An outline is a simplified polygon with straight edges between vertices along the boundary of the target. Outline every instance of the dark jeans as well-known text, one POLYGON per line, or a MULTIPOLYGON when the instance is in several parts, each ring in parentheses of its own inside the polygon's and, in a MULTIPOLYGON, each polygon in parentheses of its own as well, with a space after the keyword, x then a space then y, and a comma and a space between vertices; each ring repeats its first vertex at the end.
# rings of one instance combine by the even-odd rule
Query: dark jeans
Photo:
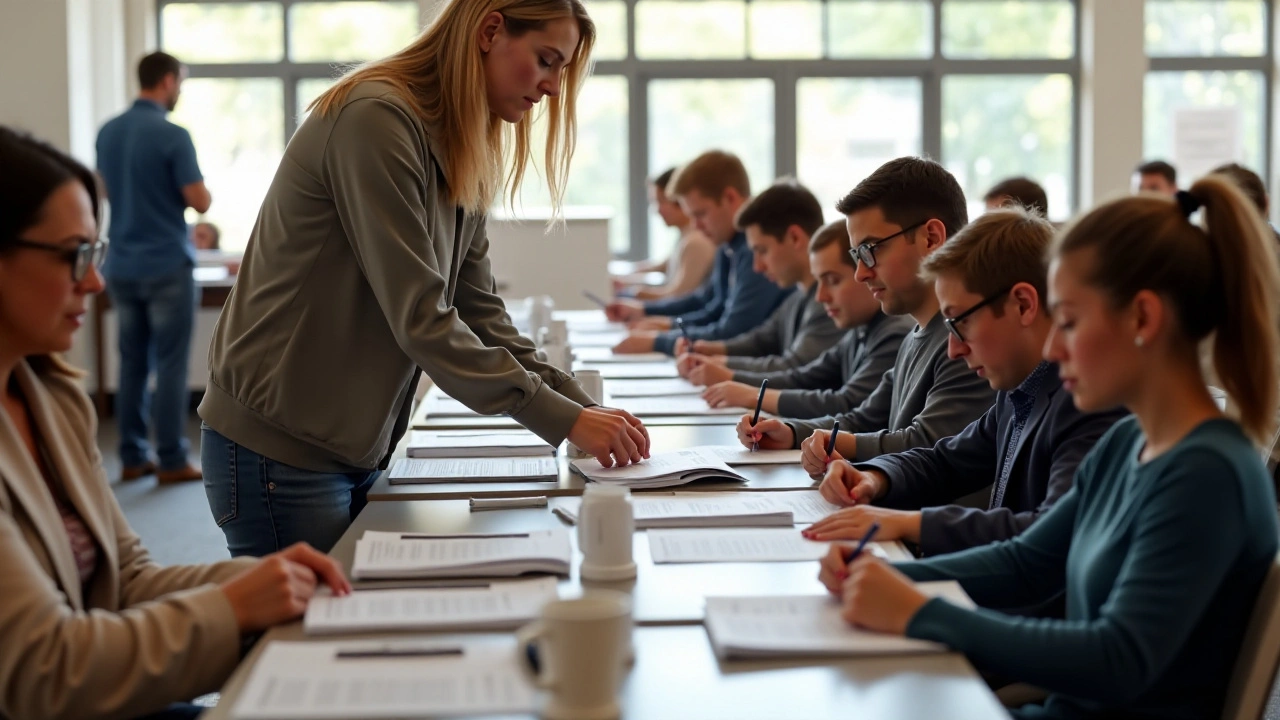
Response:
POLYGON ((118 326, 119 376, 115 407, 120 434, 120 458, 126 468, 147 463, 151 454, 148 439, 148 413, 154 427, 159 465, 162 470, 176 470, 188 465, 189 444, 184 432, 189 400, 187 385, 188 366, 197 295, 191 267, 185 264, 179 270, 160 277, 141 279, 109 279, 107 283, 118 326), (151 392, 148 383, 153 369, 155 374, 155 392, 151 392))
POLYGON ((195 720, 204 711, 208 709, 203 707, 187 703, 175 703, 160 711, 136 719, 139 720, 195 720))
POLYGON ((304 540, 324 553, 330 550, 366 503, 366 494, 380 471, 345 474, 317 472, 296 468, 259 455, 202 424, 201 435, 201 459, 205 490, 215 521, 225 534, 231 556, 263 556, 280 550, 304 540))

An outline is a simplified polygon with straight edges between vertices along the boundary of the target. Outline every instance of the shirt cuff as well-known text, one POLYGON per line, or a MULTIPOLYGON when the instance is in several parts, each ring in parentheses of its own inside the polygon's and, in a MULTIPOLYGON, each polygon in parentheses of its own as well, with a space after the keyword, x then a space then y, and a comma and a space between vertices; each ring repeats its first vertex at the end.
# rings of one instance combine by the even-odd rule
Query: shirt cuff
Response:
POLYGON ((676 338, 676 334, 670 333, 660 333, 654 340, 654 351, 663 353, 667 355, 674 355, 674 347, 676 338))

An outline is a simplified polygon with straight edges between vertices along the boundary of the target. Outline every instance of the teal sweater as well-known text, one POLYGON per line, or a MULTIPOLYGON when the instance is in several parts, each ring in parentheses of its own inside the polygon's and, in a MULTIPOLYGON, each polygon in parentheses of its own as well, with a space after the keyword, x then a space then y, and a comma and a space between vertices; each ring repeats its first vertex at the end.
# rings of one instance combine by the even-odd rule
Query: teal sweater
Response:
POLYGON ((1025 533, 1012 540, 895 567, 915 580, 957 579, 977 603, 986 607, 1028 606, 1065 591, 1066 620, 1016 617, 988 609, 965 610, 939 599, 930 600, 909 622, 907 636, 942 642, 965 653, 980 669, 1049 690, 1047 704, 1014 711, 1017 718, 1082 718, 1121 714, 1130 718, 1219 718, 1230 676, 1259 588, 1277 552, 1278 529, 1275 491, 1257 452, 1236 424, 1227 420, 1206 421, 1164 455, 1143 464, 1137 458, 1146 441, 1134 417, 1118 422, 1079 466, 1074 487, 1025 533))

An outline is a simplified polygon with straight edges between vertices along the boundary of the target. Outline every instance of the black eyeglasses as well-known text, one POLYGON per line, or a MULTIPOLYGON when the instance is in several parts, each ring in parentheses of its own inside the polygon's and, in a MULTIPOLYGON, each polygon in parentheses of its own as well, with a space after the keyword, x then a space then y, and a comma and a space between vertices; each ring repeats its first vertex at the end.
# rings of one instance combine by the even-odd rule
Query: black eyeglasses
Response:
POLYGON ((929 221, 925 220, 905 228, 896 233, 874 242, 864 243, 850 249, 850 255, 856 262, 860 261, 868 269, 876 267, 876 257, 875 252, 877 248, 895 238, 906 234, 922 226, 929 221))
POLYGON ((1005 297, 1012 290, 1012 286, 988 297, 964 312, 954 317, 943 319, 949 330, 960 342, 967 342, 958 326, 975 313, 985 307, 1005 297))
POLYGON ((106 253, 107 243, 102 241, 95 242, 81 241, 76 247, 72 248, 40 242, 19 239, 15 239, 10 243, 14 246, 56 253, 71 266, 72 280, 77 283, 83 280, 91 267, 95 268, 100 267, 106 253))

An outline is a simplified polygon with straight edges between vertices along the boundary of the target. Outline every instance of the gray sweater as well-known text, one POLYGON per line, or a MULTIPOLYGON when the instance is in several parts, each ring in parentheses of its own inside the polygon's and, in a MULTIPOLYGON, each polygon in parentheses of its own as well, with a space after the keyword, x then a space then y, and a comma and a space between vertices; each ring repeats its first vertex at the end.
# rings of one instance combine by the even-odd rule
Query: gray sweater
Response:
POLYGON ((838 344, 801 368, 764 373, 760 372, 737 371, 732 380, 757 386, 767 377, 770 388, 781 390, 778 401, 778 415, 791 418, 814 418, 846 412, 858 406, 875 390, 884 374, 894 366, 902 340, 915 325, 909 316, 890 317, 878 312, 867 324, 847 331, 838 344))
POLYGON ((216 326, 209 353, 210 380, 199 413, 210 427, 238 444, 278 462, 317 472, 363 472, 382 466, 407 425, 409 407, 420 367, 443 391, 484 415, 506 414, 554 445, 563 441, 590 398, 570 376, 536 359, 534 345, 513 328, 502 301, 495 293, 484 214, 468 213, 450 202, 445 170, 438 161, 445 138, 418 117, 389 84, 363 83, 355 87, 340 108, 326 116, 313 112, 292 138, 264 200, 236 283, 216 326))
POLYGON ((815 300, 817 285, 815 281, 806 293, 794 292, 757 328, 725 341, 726 366, 731 369, 764 372, 799 369, 814 360, 837 343, 843 334, 826 313, 822 304, 815 300))
POLYGON ((894 367, 884 375, 878 387, 859 407, 835 417, 827 417, 809 421, 791 420, 787 422, 795 432, 797 446, 817 429, 830 429, 838 418, 842 430, 854 433, 857 438, 857 455, 850 460, 866 460, 883 454, 900 452, 915 447, 930 447, 941 438, 955 435, 981 416, 993 405, 996 395, 987 382, 969 369, 963 360, 952 360, 947 357, 948 331, 942 313, 937 313, 924 328, 916 327, 902 342, 894 367))

